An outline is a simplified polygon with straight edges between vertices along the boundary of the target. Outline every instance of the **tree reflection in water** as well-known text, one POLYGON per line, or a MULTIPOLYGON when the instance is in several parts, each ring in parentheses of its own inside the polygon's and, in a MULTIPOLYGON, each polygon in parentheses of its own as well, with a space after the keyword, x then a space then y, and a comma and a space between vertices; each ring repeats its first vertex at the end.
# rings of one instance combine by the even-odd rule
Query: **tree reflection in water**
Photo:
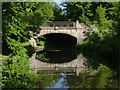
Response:
POLYGON ((101 64, 97 71, 94 72, 88 71, 85 72, 80 74, 79 76, 76 76, 74 72, 74 75, 72 71, 67 72, 69 71, 58 71, 50 70, 52 71, 46 70, 41 71, 37 74, 39 74, 38 80, 37 80, 36 84, 38 88, 64 88, 62 87, 67 88, 65 87, 70 88, 118 88, 118 80, 116 76, 116 73, 112 71, 107 67, 102 65, 101 64))
POLYGON ((36 84, 36 86, 39 88, 54 87, 61 79, 62 78, 65 76, 61 74, 63 73, 61 72, 57 71, 59 72, 53 71, 44 70, 37 73, 39 74, 36 84))
POLYGON ((108 67, 101 65, 96 72, 92 74, 91 72, 86 72, 82 73, 78 76, 74 76, 76 75, 72 76, 66 75, 64 82, 65 87, 66 86, 69 86, 71 88, 117 88, 119 87, 118 83, 118 79, 115 72, 111 71, 108 67))

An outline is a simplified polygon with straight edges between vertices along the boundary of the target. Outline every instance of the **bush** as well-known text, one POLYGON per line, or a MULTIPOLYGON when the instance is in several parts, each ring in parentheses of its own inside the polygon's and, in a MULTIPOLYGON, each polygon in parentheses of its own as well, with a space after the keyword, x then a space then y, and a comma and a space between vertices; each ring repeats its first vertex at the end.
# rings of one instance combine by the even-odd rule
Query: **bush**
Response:
POLYGON ((34 85, 35 81, 34 80, 37 75, 33 74, 32 73, 32 72, 29 65, 30 61, 29 63, 29 59, 26 53, 25 54, 25 50, 24 48, 19 51, 18 52, 20 53, 16 54, 12 53, 7 59, 3 61, 2 66, 2 87, 5 88, 33 88, 36 86, 34 85))
MULTIPOLYGON (((37 44, 41 46, 44 46, 44 41, 43 41, 38 38, 37 37, 36 42, 37 44)), ((42 36, 42 38, 43 38, 43 37, 42 36)))

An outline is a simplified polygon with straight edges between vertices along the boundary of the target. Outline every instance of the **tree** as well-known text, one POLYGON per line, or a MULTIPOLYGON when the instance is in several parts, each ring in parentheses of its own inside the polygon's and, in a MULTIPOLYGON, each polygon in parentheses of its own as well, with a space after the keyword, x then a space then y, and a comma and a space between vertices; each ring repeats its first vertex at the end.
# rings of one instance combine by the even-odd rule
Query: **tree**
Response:
POLYGON ((61 7, 56 4, 57 3, 53 3, 53 9, 54 15, 53 19, 54 21, 58 21, 67 20, 67 18, 61 7))
MULTIPOLYGON (((33 32, 37 31, 42 23, 49 20, 53 15, 52 4, 48 2, 36 3, 21 2, 21 3, 14 2, 8 3, 10 2, 5 2, 3 3, 2 4, 3 9, 2 11, 3 15, 2 13, 2 24, 3 30, 2 34, 3 40, 2 40, 3 42, 2 43, 3 49, 8 48, 8 43, 12 43, 10 41, 10 39, 13 39, 19 42, 23 42, 29 40, 30 36, 29 31, 35 31, 33 32), (5 46, 7 47, 4 47, 5 46)), ((5 51, 4 49, 3 53, 5 51)), ((10 48, 10 45, 9 46, 10 48)))
POLYGON ((102 38, 104 34, 105 35, 110 32, 110 29, 112 32, 112 20, 108 20, 108 19, 105 14, 106 8, 103 8, 101 4, 100 6, 97 7, 96 12, 96 19, 98 22, 99 35, 103 35, 100 37, 102 38))
POLYGON ((29 58, 26 52, 28 51, 22 45, 22 43, 28 40, 29 40, 30 34, 29 36, 29 31, 37 31, 40 26, 40 24, 50 19, 53 15, 52 7, 51 3, 47 2, 33 3, 23 2, 19 3, 15 2, 3 2, 2 5, 3 8, 2 13, 2 30, 3 28, 2 37, 3 37, 2 40, 3 54, 5 54, 9 52, 7 51, 11 51, 9 57, 4 60, 2 64, 2 85, 3 88, 34 88, 34 80, 36 77, 35 73, 33 76, 29 63, 29 58), (4 52, 5 50, 6 52, 4 52))
POLYGON ((67 8, 65 8, 68 19, 72 19, 70 20, 74 21, 78 20, 83 23, 90 24, 91 23, 90 18, 90 17, 94 16, 93 15, 90 9, 91 3, 89 2, 68 2, 62 5, 65 7, 67 8))

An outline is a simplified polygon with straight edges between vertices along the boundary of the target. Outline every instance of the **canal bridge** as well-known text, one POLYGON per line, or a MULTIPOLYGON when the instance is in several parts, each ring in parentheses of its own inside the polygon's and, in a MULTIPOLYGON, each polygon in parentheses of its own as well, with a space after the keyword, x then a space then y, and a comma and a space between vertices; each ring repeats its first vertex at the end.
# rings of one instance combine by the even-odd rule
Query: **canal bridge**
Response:
POLYGON ((48 34, 52 34, 55 33, 53 34, 58 33, 63 34, 67 34, 71 36, 72 36, 72 37, 77 39, 77 43, 78 43, 82 42, 85 38, 85 34, 86 30, 85 27, 86 27, 83 23, 79 23, 79 21, 74 22, 72 21, 54 21, 50 22, 46 22, 43 27, 42 25, 39 30, 38 29, 39 33, 34 33, 31 31, 30 30, 31 37, 31 41, 30 39, 31 45, 32 45, 36 46, 35 39, 41 36, 48 34), (36 34, 36 36, 33 35, 36 34))
POLYGON ((81 54, 74 59, 68 62, 60 63, 50 63, 44 62, 40 60, 39 61, 36 57, 36 53, 34 53, 31 58, 30 61, 30 66, 32 70, 33 73, 37 73, 41 71, 42 69, 42 71, 46 70, 59 71, 70 71, 75 72, 77 76, 85 70, 86 64, 87 59, 84 57, 83 56, 82 54, 81 54))

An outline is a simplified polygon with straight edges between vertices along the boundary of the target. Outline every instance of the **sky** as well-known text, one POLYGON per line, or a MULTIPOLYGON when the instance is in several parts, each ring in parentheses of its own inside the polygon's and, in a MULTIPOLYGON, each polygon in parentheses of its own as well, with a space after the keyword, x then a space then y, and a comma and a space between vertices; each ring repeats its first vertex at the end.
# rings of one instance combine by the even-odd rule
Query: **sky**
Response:
MULTIPOLYGON (((59 4, 63 3, 61 2, 56 2, 58 5, 59 6, 63 9, 65 8, 59 4)), ((56 0, 55 0, 53 1, 58 1, 56 0)))
POLYGON ((61 2, 61 0, 54 0, 54 2, 61 2))

